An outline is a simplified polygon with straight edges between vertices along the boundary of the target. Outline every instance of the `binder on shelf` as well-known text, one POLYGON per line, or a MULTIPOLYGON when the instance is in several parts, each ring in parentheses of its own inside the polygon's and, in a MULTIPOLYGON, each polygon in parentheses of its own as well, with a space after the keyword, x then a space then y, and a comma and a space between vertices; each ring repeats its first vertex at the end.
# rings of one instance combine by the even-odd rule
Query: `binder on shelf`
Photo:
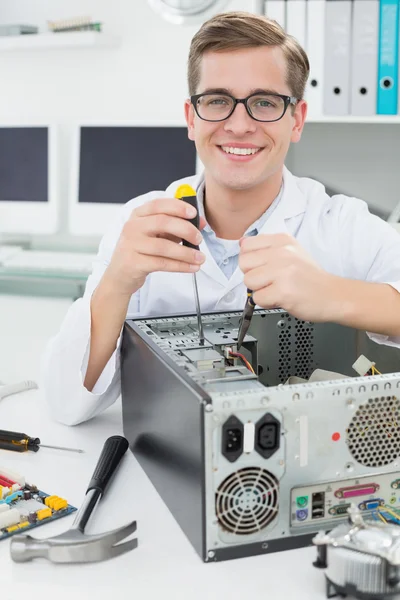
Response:
POLYGON ((286 5, 286 32, 296 38, 302 47, 305 48, 306 42, 306 4, 307 0, 287 0, 286 5))
POLYGON ((324 73, 323 106, 325 115, 345 116, 350 114, 350 78, 351 44, 352 6, 352 0, 326 0, 325 15, 324 73))
POLYGON ((326 4, 325 0, 308 0, 306 20, 306 42, 305 49, 309 58, 310 68, 310 75, 307 84, 305 94, 305 98, 308 104, 308 116, 312 118, 322 116, 323 112, 324 61, 324 40, 325 8, 326 4))
POLYGON ((398 106, 398 69, 399 61, 398 57, 399 21, 399 0, 380 0, 379 27, 378 58, 377 106, 377 114, 382 115, 393 115, 397 114, 398 106))
POLYGON ((351 102, 350 111, 351 115, 366 116, 376 115, 377 110, 377 79, 379 22, 379 0, 354 0, 353 11, 352 38, 351 79, 351 102))
POLYGON ((286 0, 265 0, 264 7, 264 13, 267 17, 276 21, 280 24, 283 29, 286 29, 286 0))

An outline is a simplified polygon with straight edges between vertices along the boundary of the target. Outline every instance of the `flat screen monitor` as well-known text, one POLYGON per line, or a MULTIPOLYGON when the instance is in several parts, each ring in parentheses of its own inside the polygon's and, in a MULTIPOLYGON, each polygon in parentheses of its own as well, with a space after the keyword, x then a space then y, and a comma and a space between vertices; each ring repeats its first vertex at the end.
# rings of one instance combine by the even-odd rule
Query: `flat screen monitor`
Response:
POLYGON ((54 126, 46 125, 12 125, 0 124, 0 233, 25 234, 52 234, 56 232, 58 226, 56 140, 56 131, 54 126))
POLYGON ((85 125, 77 128, 73 154, 72 179, 69 212, 69 232, 75 235, 103 235, 122 204, 133 198, 154 190, 165 191, 169 184, 181 178, 194 175, 198 171, 196 150, 193 142, 188 139, 187 126, 157 125, 128 125, 85 125))

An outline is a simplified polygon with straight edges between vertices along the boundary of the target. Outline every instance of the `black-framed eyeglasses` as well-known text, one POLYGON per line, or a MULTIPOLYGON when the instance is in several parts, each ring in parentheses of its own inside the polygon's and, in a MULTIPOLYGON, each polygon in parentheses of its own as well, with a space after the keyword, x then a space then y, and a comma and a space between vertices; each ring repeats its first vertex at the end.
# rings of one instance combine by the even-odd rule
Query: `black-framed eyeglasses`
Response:
POLYGON ((272 122, 280 120, 284 115, 289 105, 296 105, 298 101, 297 98, 285 95, 275 94, 254 93, 245 98, 239 99, 225 93, 207 92, 191 96, 190 99, 199 118, 206 121, 215 122, 226 120, 230 117, 238 104, 243 103, 250 117, 257 121, 264 122, 272 122))

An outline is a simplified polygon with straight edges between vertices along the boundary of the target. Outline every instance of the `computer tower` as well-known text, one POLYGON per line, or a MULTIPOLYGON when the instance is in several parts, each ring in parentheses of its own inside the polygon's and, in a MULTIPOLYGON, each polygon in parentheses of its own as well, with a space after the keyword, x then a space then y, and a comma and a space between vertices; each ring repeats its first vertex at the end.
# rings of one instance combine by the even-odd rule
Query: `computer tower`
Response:
POLYGON ((347 509, 353 502, 371 518, 381 518, 388 506, 394 515, 399 508, 400 402, 399 349, 374 343, 365 332, 330 323, 314 323, 298 320, 283 310, 255 310, 251 326, 238 356, 236 345, 241 312, 203 314, 205 345, 200 345, 195 314, 128 320, 125 325, 121 349, 122 404, 124 433, 135 456, 203 561, 217 561, 307 546, 320 529, 328 530, 347 518, 347 509), (353 365, 362 354, 375 367, 361 376, 354 370, 353 365))

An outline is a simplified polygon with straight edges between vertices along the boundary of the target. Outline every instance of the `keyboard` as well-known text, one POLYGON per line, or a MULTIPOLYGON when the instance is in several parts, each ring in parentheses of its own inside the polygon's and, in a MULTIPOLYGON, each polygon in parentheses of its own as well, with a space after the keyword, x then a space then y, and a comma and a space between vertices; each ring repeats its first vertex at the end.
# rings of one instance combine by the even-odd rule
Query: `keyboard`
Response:
POLYGON ((89 275, 92 271, 92 264, 97 254, 68 252, 25 250, 22 250, 7 258, 3 262, 3 267, 14 272, 29 273, 56 274, 72 274, 89 275))
POLYGON ((9 246, 4 245, 0 245, 0 267, 3 266, 5 261, 18 253, 22 250, 22 247, 9 245, 9 246))

